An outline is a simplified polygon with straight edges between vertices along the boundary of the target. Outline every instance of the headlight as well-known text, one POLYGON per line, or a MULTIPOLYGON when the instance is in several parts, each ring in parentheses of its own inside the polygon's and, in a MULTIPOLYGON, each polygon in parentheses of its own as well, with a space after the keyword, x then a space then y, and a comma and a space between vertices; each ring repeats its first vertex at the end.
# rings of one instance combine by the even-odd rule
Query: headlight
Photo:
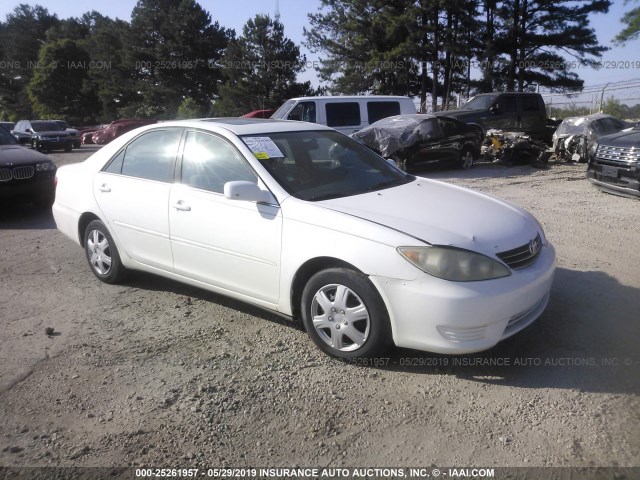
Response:
POLYGON ((55 165, 51 162, 43 162, 45 163, 40 163, 36 164, 36 171, 40 172, 45 171, 51 171, 55 170, 55 165))
POLYGON ((493 279, 511 275, 510 270, 503 264, 482 254, 460 249, 449 247, 431 246, 433 247, 399 247, 398 250, 401 255, 418 268, 427 273, 436 277, 452 281, 477 281, 493 279))

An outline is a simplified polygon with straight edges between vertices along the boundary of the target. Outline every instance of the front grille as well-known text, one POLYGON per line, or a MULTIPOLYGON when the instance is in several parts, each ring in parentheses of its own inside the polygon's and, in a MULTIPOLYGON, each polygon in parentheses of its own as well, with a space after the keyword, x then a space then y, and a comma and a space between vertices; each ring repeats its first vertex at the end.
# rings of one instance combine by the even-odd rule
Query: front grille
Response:
POLYGON ((1 168, 0 171, 0 181, 2 182, 6 182, 11 180, 12 178, 12 174, 11 169, 7 168, 1 168))
POLYGON ((511 268, 516 269, 524 268, 532 264, 540 253, 542 247, 540 234, 538 234, 535 239, 524 245, 511 250, 498 253, 497 256, 499 258, 511 268))
POLYGON ((636 163, 640 162, 640 148, 632 147, 620 147, 604 145, 599 145, 596 152, 596 161, 612 162, 616 164, 623 164, 636 163))
POLYGON ((25 166, 23 167, 17 167, 13 168, 13 178, 18 180, 22 179, 26 179, 30 178, 34 176, 34 167, 32 166, 25 166))

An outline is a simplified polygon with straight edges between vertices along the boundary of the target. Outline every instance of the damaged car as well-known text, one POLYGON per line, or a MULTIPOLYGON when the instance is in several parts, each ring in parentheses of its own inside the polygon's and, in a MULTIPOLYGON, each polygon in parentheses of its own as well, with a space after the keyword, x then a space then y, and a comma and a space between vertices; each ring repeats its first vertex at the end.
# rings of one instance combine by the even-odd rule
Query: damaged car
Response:
POLYGON ((596 140, 605 135, 613 134, 632 127, 633 126, 611 115, 598 113, 593 115, 571 117, 565 118, 553 135, 553 148, 555 156, 559 161, 586 163, 589 157, 593 155, 595 151, 596 140))
POLYGON ((481 147, 481 157, 483 161, 498 163, 508 166, 512 166, 516 164, 521 164, 528 163, 535 167, 542 167, 547 164, 552 152, 549 148, 541 142, 534 139, 530 136, 520 132, 509 132, 495 129, 487 130, 486 136, 481 147))
POLYGON ((484 133, 481 127, 464 123, 446 116, 425 114, 409 114, 389 117, 378 121, 366 128, 352 134, 351 137, 373 150, 384 158, 392 159, 402 168, 408 170, 434 163, 446 162, 464 169, 470 169, 480 154, 480 148, 484 133))

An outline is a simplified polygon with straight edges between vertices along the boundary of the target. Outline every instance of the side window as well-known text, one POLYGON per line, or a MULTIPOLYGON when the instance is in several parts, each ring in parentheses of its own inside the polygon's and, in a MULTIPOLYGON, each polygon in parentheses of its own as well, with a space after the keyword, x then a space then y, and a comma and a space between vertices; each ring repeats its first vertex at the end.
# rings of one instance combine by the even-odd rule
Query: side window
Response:
POLYGON ((122 174, 122 168, 125 152, 123 149, 117 156, 113 158, 104 170, 105 172, 117 174, 122 174))
POLYGON ((521 96, 522 107, 523 112, 536 112, 540 111, 538 97, 532 96, 521 96))
POLYGON ((454 122, 447 119, 439 118, 438 120, 442 129, 444 136, 447 137, 455 135, 459 133, 458 130, 459 130, 458 125, 454 122))
POLYGON ((517 105, 515 96, 507 95, 503 95, 498 98, 497 102, 500 106, 499 113, 503 114, 506 113, 510 113, 517 112, 517 105))
POLYGON ((128 176, 163 182, 171 182, 173 175, 173 165, 182 133, 182 129, 167 129, 154 131, 146 133, 132 141, 125 150, 122 164, 121 173, 128 176))
POLYGON ((309 122, 316 123, 316 106, 314 101, 310 101, 308 102, 301 102, 297 104, 287 117, 288 120, 293 120, 309 122))
POLYGON ((387 117, 398 115, 401 113, 400 107, 400 103, 396 101, 369 101, 367 105, 368 120, 370 124, 387 117))
POLYGON ((361 125, 360 107, 359 103, 355 102, 332 102, 326 104, 326 110, 327 126, 332 127, 353 126, 357 126, 361 125))
POLYGON ((213 135, 190 131, 187 135, 185 145, 181 173, 182 183, 198 189, 219 193, 224 193, 224 183, 231 181, 248 181, 256 183, 257 179, 250 168, 236 150, 222 139, 213 135))

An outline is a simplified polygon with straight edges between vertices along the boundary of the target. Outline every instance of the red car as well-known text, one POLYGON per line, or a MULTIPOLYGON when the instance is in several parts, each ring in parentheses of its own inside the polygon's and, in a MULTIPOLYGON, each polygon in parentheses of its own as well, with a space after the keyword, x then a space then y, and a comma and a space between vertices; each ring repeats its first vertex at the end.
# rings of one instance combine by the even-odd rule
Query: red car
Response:
POLYGON ((263 110, 256 110, 248 113, 242 116, 241 118, 270 118, 272 114, 277 110, 273 109, 265 109, 263 110))
POLYGON ((108 143, 125 133, 137 128, 156 123, 156 120, 140 119, 123 119, 114 121, 107 127, 96 131, 91 134, 92 143, 103 145, 108 143))

